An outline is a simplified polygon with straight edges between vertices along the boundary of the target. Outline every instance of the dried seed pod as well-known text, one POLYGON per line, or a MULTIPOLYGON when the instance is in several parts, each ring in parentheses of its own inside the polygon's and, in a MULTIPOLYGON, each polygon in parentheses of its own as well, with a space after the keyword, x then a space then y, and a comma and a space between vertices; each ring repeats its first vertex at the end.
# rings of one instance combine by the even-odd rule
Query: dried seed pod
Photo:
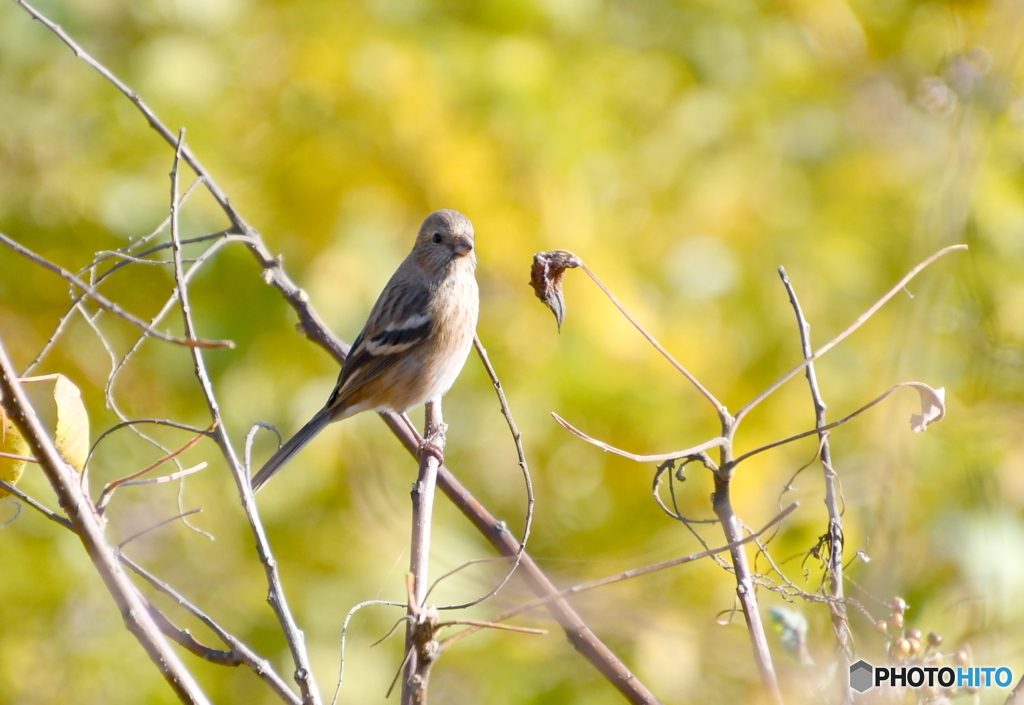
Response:
POLYGON ((890 655, 897 660, 902 660, 909 654, 911 646, 908 640, 903 638, 894 640, 890 648, 890 655))
POLYGON ((936 632, 930 632, 927 637, 929 645, 933 647, 938 647, 942 645, 943 639, 942 635, 936 632))
POLYGON ((921 653, 922 649, 922 642, 918 639, 912 638, 908 638, 907 640, 910 646, 909 653, 912 656, 916 656, 921 653))

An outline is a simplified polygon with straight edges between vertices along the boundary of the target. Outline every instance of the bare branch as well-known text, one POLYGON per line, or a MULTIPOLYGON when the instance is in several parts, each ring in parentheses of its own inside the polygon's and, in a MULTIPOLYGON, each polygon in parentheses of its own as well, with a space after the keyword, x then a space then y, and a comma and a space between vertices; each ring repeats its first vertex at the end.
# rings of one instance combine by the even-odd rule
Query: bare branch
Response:
POLYGON ((535 635, 547 635, 549 632, 545 629, 523 627, 501 624, 489 621, 475 620, 447 620, 449 621, 439 622, 437 626, 439 628, 451 626, 470 626, 482 629, 493 629, 512 632, 535 635))
MULTIPOLYGON (((351 608, 345 618, 342 629, 340 641, 340 662, 338 680, 331 705, 336 705, 343 682, 345 666, 345 655, 347 632, 350 622, 354 615, 361 609, 368 606, 377 605, 381 605, 397 607, 407 607, 406 603, 381 600, 370 600, 358 604, 351 608)), ((389 634, 395 630, 393 628, 389 634)))
POLYGON ((428 569, 433 507, 438 470, 445 442, 441 403, 439 399, 427 403, 425 411, 425 441, 420 452, 420 467, 418 479, 412 488, 412 522, 408 606, 408 617, 406 635, 406 648, 408 655, 405 664, 401 699, 402 705, 426 705, 430 671, 435 660, 434 631, 429 621, 424 619, 426 594, 429 584, 428 569))
POLYGON ((290 689, 282 678, 274 670, 270 662, 259 656, 243 642, 227 631, 208 615, 168 584, 155 576, 124 554, 119 554, 120 561, 150 583, 156 589, 169 597, 201 621, 216 634, 225 644, 229 646, 234 657, 247 666, 258 676, 269 684, 272 690, 283 700, 293 705, 302 705, 302 700, 290 689))
POLYGON ((5 409, 31 447, 59 500, 120 611, 127 627, 144 648, 182 702, 198 705, 210 702, 167 642, 115 557, 114 552, 103 538, 102 531, 89 499, 82 492, 78 481, 60 457, 24 394, 15 370, 0 341, 0 388, 5 409))
MULTIPOLYGON (((655 705, 660 702, 608 647, 593 632, 563 597, 552 601, 546 606, 565 631, 567 637, 579 653, 585 658, 617 688, 629 702, 635 705, 655 705)), ((519 552, 520 544, 508 530, 505 524, 488 511, 443 463, 438 471, 438 486, 456 506, 500 553, 510 557, 519 552)), ((522 553, 520 574, 534 592, 541 596, 554 595, 559 591, 527 553, 522 553)), ((402 416, 391 412, 380 415, 411 454, 417 455, 420 437, 402 416)))
MULTIPOLYGON (((508 556, 501 556, 497 557, 472 559, 467 561, 437 578, 430 586, 427 591, 427 598, 435 588, 444 580, 454 575, 471 566, 480 564, 489 563, 505 562, 513 558, 508 556)), ((461 609, 465 607, 461 605, 456 605, 451 607, 439 607, 438 610, 457 609, 461 609)))
POLYGON ((512 415, 500 381, 478 336, 474 335, 474 344, 496 391, 502 411, 516 447, 519 466, 523 474, 527 497, 527 506, 522 539, 518 550, 512 558, 512 564, 500 582, 484 596, 463 604, 439 607, 440 610, 464 609, 480 603, 496 595, 514 574, 520 563, 528 542, 532 525, 535 500, 532 480, 527 463, 520 433, 512 415))
POLYGON ((754 449, 740 456, 733 461, 734 467, 753 456, 776 447, 786 444, 814 435, 818 435, 844 424, 862 414, 885 399, 901 387, 911 387, 928 386, 918 382, 901 382, 849 414, 836 421, 817 428, 805 431, 754 449))
POLYGON ((560 327, 564 317, 565 310, 564 299, 561 293, 561 278, 565 269, 579 267, 584 270, 626 318, 661 355, 668 361, 712 404, 723 423, 730 418, 726 408, 634 318, 614 294, 578 256, 565 250, 557 250, 547 253, 539 253, 535 256, 531 282, 537 294, 553 311, 560 327), (557 264, 551 270, 556 280, 551 282, 543 281, 550 273, 538 271, 538 265, 544 266, 546 261, 557 264), (543 291, 550 283, 554 286, 555 293, 543 291))
MULTIPOLYGON (((200 349, 192 346, 191 351, 196 375, 207 403, 214 426, 214 437, 231 469, 245 511, 255 538, 261 562, 264 566, 269 588, 268 600, 275 612, 291 651, 295 667, 295 678, 300 687, 305 705, 320 705, 320 697, 311 668, 303 634, 294 621, 284 593, 277 567, 259 517, 249 480, 226 433, 216 396, 200 349)), ((183 128, 176 146, 174 162, 171 173, 171 236, 177 292, 181 307, 186 335, 190 340, 196 337, 182 260, 177 218, 177 177, 179 161, 185 152, 183 128)))
POLYGON ((40 462, 36 459, 31 457, 12 454, 4 452, 0 452, 0 458, 4 458, 33 463, 37 463, 40 462))
MULTIPOLYGON (((213 425, 205 431, 200 433, 177 450, 164 456, 154 463, 139 471, 109 483, 104 488, 96 505, 97 510, 102 514, 113 494, 120 486, 135 484, 131 482, 152 471, 195 446, 201 440, 212 432, 213 425)), ((197 466, 191 473, 203 468, 197 466)), ((190 473, 182 471, 185 475, 190 473)), ((180 478, 183 474, 177 474, 180 478)), ((204 462, 203 467, 207 466, 204 462)))
POLYGON ((155 330, 144 321, 107 298, 91 286, 67 270, 37 254, 0 232, 0 242, 39 265, 57 274, 84 292, 105 310, 131 323, 142 330, 148 335, 171 343, 193 347, 216 348, 234 348, 234 343, 229 340, 214 341, 181 339, 155 330))
POLYGON ((574 427, 553 411, 552 415, 558 423, 575 435, 607 452, 613 453, 640 463, 658 463, 693 456, 715 447, 721 447, 727 443, 727 439, 723 437, 718 437, 699 445, 678 451, 663 454, 651 455, 638 455, 614 447, 604 442, 593 438, 585 434, 574 427))
POLYGON ((196 508, 174 516, 164 520, 152 526, 146 528, 132 535, 117 545, 116 549, 119 551, 128 544, 148 533, 161 527, 190 515, 202 512, 202 508, 196 508))
MULTIPOLYGON (((758 531, 728 544, 667 561, 639 568, 628 570, 614 575, 580 584, 531 601, 506 611, 489 621, 489 623, 501 622, 557 600, 626 580, 681 565, 735 549, 755 540, 769 529, 782 521, 799 507, 799 503, 793 503, 776 516, 758 531)), ((455 643, 479 629, 474 628, 462 631, 441 641, 441 650, 446 650, 455 643)))
MULTIPOLYGON (((840 683, 840 695, 845 701, 850 702, 849 675, 849 666, 854 655, 853 637, 844 605, 843 560, 844 541, 843 522, 836 489, 838 478, 833 466, 828 432, 823 428, 827 425, 826 406, 819 388, 813 361, 806 366, 806 376, 815 411, 815 418, 819 436, 820 454, 824 473, 825 489, 825 503, 829 515, 828 542, 829 552, 826 564, 829 593, 835 601, 829 603, 832 624, 840 654, 840 662, 837 669, 840 683)), ((812 356, 813 352, 810 334, 810 325, 805 317, 793 286, 784 268, 780 267, 779 273, 795 313, 800 334, 802 352, 805 358, 812 356)))
POLYGON ((165 476, 125 482, 120 486, 124 487, 148 485, 153 484, 162 484, 176 480, 203 470, 208 467, 208 463, 204 461, 195 466, 165 476))
POLYGON ((25 502, 41 513, 50 520, 70 530, 74 531, 74 527, 69 520, 46 507, 13 485, 0 479, 0 488, 6 491, 25 502))
POLYGON ((802 370, 848 337, 866 322, 886 303, 909 283, 920 272, 942 256, 954 251, 969 249, 964 243, 944 248, 927 258, 916 266, 848 327, 837 336, 810 355, 805 357, 803 361, 771 385, 746 405, 736 414, 735 421, 737 426, 749 412, 802 370))

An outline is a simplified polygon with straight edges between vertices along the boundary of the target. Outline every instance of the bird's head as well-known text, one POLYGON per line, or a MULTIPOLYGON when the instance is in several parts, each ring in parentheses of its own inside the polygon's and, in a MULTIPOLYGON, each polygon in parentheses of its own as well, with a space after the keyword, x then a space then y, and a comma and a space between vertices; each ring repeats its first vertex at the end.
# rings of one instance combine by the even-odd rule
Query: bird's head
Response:
POLYGON ((475 235, 473 227, 468 218, 460 212, 449 209, 442 209, 430 214, 422 223, 414 248, 419 264, 429 271, 444 269, 449 265, 465 258, 470 262, 475 262, 475 235))

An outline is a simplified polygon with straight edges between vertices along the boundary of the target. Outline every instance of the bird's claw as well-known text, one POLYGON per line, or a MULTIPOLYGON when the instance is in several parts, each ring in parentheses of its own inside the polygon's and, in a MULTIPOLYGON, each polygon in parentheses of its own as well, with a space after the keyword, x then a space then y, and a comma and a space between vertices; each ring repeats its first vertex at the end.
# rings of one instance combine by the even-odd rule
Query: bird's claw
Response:
POLYGON ((424 439, 420 440, 419 455, 421 460, 425 454, 433 455, 440 463, 444 463, 444 447, 446 438, 447 424, 442 424, 436 428, 424 439))

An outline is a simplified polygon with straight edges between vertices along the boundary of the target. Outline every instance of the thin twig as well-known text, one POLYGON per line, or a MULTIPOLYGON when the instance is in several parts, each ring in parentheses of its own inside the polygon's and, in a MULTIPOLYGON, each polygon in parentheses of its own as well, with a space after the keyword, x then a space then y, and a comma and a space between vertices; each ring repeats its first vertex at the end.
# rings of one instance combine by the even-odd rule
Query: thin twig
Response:
POLYGON ((259 677, 268 683, 273 691, 283 700, 293 705, 302 705, 302 700, 292 692, 286 683, 274 670, 270 662, 256 654, 250 647, 233 635, 167 583, 161 580, 122 553, 119 557, 121 562, 147 581, 156 589, 169 597, 201 621, 217 635, 224 643, 230 647, 233 654, 259 677))
POLYGON ((246 435, 244 450, 244 464, 247 475, 251 475, 251 453, 256 434, 261 427, 271 431, 276 435, 278 444, 283 443, 283 439, 278 429, 272 424, 261 422, 256 422, 250 428, 246 435))
POLYGON ((178 429, 206 435, 211 437, 214 435, 209 431, 196 427, 163 419, 134 419, 120 422, 102 432, 90 449, 86 464, 91 457, 95 452, 100 442, 112 433, 123 428, 139 424, 148 424, 163 425, 178 429))
POLYGON ((192 439, 178 449, 164 456, 149 466, 127 476, 111 482, 104 487, 96 504, 97 509, 101 515, 116 490, 123 485, 138 484, 131 482, 152 471, 195 446, 201 440, 214 430, 212 426, 204 432, 199 433, 192 439))
POLYGON ((884 400, 898 389, 908 385, 904 383, 899 383, 849 414, 836 421, 824 425, 819 428, 811 429, 765 445, 754 449, 743 454, 732 462, 733 468, 753 456, 779 446, 793 442, 807 437, 821 434, 844 424, 857 417, 884 400))
MULTIPOLYGON (((509 560, 514 557, 502 556, 497 557, 481 558, 469 560, 435 579, 428 589, 426 594, 427 598, 439 584, 446 579, 454 575, 471 566, 486 563, 504 562, 509 560)), ((451 609, 447 607, 439 607, 438 610, 451 609)), ((453 606, 453 608, 461 608, 461 606, 453 606)))
POLYGON ((0 488, 28 504, 52 521, 72 531, 75 531, 74 527, 68 519, 51 510, 15 486, 5 481, 0 480, 0 488))
POLYGON ((176 344, 191 347, 220 348, 234 348, 234 343, 229 340, 212 341, 208 340, 186 340, 159 331, 153 328, 140 318, 129 312, 118 304, 108 299, 94 288, 67 270, 37 254, 1 232, 0 242, 15 252, 25 257, 46 269, 57 274, 84 292, 105 310, 127 321, 144 331, 146 335, 176 344))
POLYGON ((10 502, 15 508, 15 512, 13 516, 1 522, 0 523, 0 529, 2 529, 9 525, 15 521, 20 517, 22 510, 22 505, 17 502, 10 502))
POLYGON ((519 548, 512 559, 512 564, 497 585, 486 594, 474 600, 456 605, 439 607, 440 610, 451 610, 464 609, 480 603, 496 595, 511 578, 520 564, 522 556, 526 549, 530 534, 533 520, 535 500, 532 480, 522 444, 522 437, 514 420, 500 381, 478 336, 474 335, 474 346, 491 380, 499 400, 500 406, 513 439, 517 451, 518 463, 522 473, 527 496, 527 505, 522 538, 519 543, 519 548))
POLYGON ((4 452, 0 452, 0 458, 3 458, 21 461, 31 463, 38 463, 39 461, 33 457, 17 455, 4 452))
MULTIPOLYGON (((840 682, 840 694, 845 702, 852 702, 849 685, 849 666, 854 655, 854 644, 844 603, 843 562, 844 539, 842 515, 839 506, 836 488, 838 477, 833 466, 828 432, 824 428, 827 424, 827 407, 820 392, 814 364, 809 362, 805 371, 815 411, 815 418, 819 433, 820 452, 825 482, 825 504, 829 513, 828 542, 829 553, 826 563, 829 594, 835 601, 829 603, 832 625, 839 649, 840 661, 837 668, 840 682)), ((779 274, 787 292, 796 317, 801 340, 802 353, 806 357, 810 356, 813 350, 809 323, 805 317, 793 286, 783 267, 779 267, 779 274)))
MULTIPOLYGON (((757 532, 725 545, 656 564, 629 570, 610 576, 580 584, 531 601, 506 611, 489 621, 491 623, 501 622, 557 600, 626 580, 688 563, 738 548, 755 540, 766 531, 782 521, 799 507, 799 503, 793 503, 777 515, 757 532)), ((441 642, 441 647, 444 651, 453 644, 478 629, 468 629, 448 637, 441 642)))
POLYGON ((492 629, 511 632, 535 635, 546 635, 549 633, 547 629, 523 627, 510 625, 506 625, 483 620, 470 620, 463 619, 459 620, 450 620, 438 623, 436 627, 441 628, 451 626, 468 626, 475 627, 479 629, 492 629))
MULTIPOLYGON (((226 433, 219 407, 201 349, 193 347, 191 351, 196 375, 207 403, 214 426, 214 437, 230 467, 238 488, 244 509, 255 537, 261 562, 264 566, 269 588, 268 600, 275 612, 291 651, 295 667, 295 680, 299 685, 305 705, 320 705, 320 697, 311 668, 303 634, 294 621, 282 587, 276 561, 274 559, 261 522, 247 476, 226 433)), ((178 231, 177 186, 178 165, 184 150, 184 128, 176 144, 175 157, 171 173, 171 239, 173 246, 175 281, 187 338, 195 338, 195 326, 192 318, 188 291, 181 256, 181 249, 178 231)))
POLYGON ((875 314, 880 308, 899 292, 920 272, 942 256, 954 251, 969 249, 966 244, 958 244, 943 248, 920 263, 916 266, 849 326, 837 336, 810 355, 805 356, 803 361, 771 385, 736 413, 735 423, 736 427, 749 412, 807 366, 822 356, 853 333, 875 314))
POLYGON ((331 705, 336 705, 343 684, 345 665, 345 655, 347 632, 350 621, 359 610, 365 607, 373 605, 381 605, 406 608, 408 606, 404 603, 381 600, 371 600, 359 603, 349 610, 343 624, 340 641, 340 662, 338 680, 331 705))
POLYGON ((557 414, 553 412, 551 414, 557 422, 569 431, 581 439, 598 447, 607 452, 613 453, 640 463, 658 463, 682 458, 700 453, 716 447, 720 447, 727 443, 727 439, 723 437, 717 437, 696 446, 678 451, 668 453, 651 455, 638 455, 614 447, 602 441, 593 438, 578 430, 557 414))
POLYGON ((140 486, 154 484, 162 484, 176 480, 203 470, 208 467, 208 463, 204 461, 195 466, 165 476, 125 482, 120 487, 140 486))
POLYGON ((649 333, 629 312, 613 293, 581 259, 580 266, 592 279, 626 318, 648 341, 665 358, 710 402, 723 422, 730 418, 726 407, 708 390, 649 333))
POLYGON ((202 508, 196 508, 174 516, 164 520, 154 525, 148 527, 130 536, 118 544, 115 548, 119 551, 125 546, 130 543, 148 533, 161 527, 190 515, 202 512, 202 508))

